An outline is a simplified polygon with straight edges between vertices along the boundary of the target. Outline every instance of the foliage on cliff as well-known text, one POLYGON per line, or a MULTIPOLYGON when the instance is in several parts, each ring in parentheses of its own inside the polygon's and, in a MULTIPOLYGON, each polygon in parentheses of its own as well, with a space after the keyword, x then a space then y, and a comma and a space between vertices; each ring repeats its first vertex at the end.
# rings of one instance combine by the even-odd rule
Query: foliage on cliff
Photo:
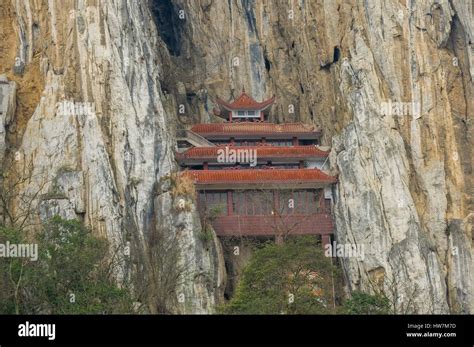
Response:
POLYGON ((344 302, 344 309, 345 313, 352 314, 386 314, 390 313, 390 302, 388 298, 382 295, 372 295, 365 293, 356 291, 352 293, 351 298, 344 302))
POLYGON ((94 236, 77 221, 67 221, 55 217, 42 226, 42 230, 33 240, 26 232, 0 226, 0 244, 37 244, 37 260, 29 258, 11 257, 0 258, 0 312, 8 314, 36 314, 41 313, 56 314, 125 313, 132 312, 132 297, 125 288, 118 288, 112 277, 112 262, 108 261, 108 244, 106 240, 94 236))
POLYGON ((234 298, 221 310, 225 313, 238 314, 320 314, 334 313, 337 309, 338 294, 336 292, 340 278, 337 268, 331 263, 331 259, 325 256, 321 247, 313 237, 299 237, 285 241, 282 245, 271 243, 267 244, 262 248, 256 251, 245 269, 234 298))

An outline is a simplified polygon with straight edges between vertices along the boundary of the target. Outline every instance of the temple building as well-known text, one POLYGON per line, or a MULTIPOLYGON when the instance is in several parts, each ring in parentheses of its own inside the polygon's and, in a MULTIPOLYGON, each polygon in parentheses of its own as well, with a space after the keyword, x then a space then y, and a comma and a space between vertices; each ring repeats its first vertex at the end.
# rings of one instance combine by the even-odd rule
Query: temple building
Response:
POLYGON ((321 132, 312 125, 297 123, 276 124, 268 122, 267 110, 275 101, 274 97, 258 103, 243 91, 233 103, 217 99, 220 110, 214 110, 214 114, 226 118, 223 123, 198 124, 178 135, 178 148, 177 159, 185 174, 192 178, 198 191, 198 208, 202 214, 212 215, 211 223, 218 236, 223 237, 233 236, 274 237, 278 240, 293 235, 317 235, 324 244, 329 243, 334 230, 334 225, 331 217, 332 199, 332 185, 336 182, 336 178, 326 173, 328 151, 320 147, 321 132))
POLYGON ((247 94, 243 88, 241 95, 237 99, 230 103, 226 102, 219 98, 217 98, 216 103, 220 106, 221 110, 214 110, 215 115, 226 118, 225 114, 227 110, 227 119, 229 122, 248 121, 264 121, 266 118, 264 111, 268 109, 275 101, 275 96, 269 99, 261 102, 257 102, 247 94))

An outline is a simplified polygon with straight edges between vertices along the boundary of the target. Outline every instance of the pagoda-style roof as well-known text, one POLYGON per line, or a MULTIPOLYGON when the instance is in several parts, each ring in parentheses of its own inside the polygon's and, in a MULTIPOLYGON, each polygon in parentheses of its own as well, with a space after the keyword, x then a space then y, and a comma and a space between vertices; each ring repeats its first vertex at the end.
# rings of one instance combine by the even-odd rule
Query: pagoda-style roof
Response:
POLYGON ((262 102, 258 102, 246 93, 243 88, 241 95, 236 99, 232 102, 226 102, 218 97, 216 100, 217 103, 224 108, 231 111, 242 110, 263 110, 272 105, 275 100, 275 96, 272 97, 262 102))
POLYGON ((188 159, 198 159, 204 161, 210 161, 212 162, 216 161, 220 150, 222 150, 227 147, 231 150, 256 150, 257 158, 266 160, 280 158, 290 158, 296 161, 304 159, 312 159, 325 158, 329 155, 329 151, 324 151, 319 149, 313 145, 285 147, 275 146, 241 146, 222 145, 214 147, 193 147, 181 153, 177 153, 177 158, 181 161, 185 161, 188 159))
POLYGON ((268 186, 276 186, 279 188, 291 188, 298 189, 323 187, 336 182, 336 178, 325 173, 318 169, 231 169, 227 170, 188 170, 183 172, 184 175, 189 175, 194 181, 198 189, 202 189, 206 188, 211 189, 235 189, 264 188, 268 186))
POLYGON ((206 138, 223 138, 248 136, 259 137, 289 138, 294 137, 317 138, 321 133, 312 125, 300 123, 291 123, 279 124, 264 122, 237 122, 235 123, 221 123, 199 124, 194 125, 190 130, 206 138))

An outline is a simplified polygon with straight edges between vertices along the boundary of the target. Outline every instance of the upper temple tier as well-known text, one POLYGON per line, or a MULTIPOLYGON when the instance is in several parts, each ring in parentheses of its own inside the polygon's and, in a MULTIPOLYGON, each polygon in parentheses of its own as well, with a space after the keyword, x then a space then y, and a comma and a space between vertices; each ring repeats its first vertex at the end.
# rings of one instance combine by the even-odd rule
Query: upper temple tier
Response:
POLYGON ((220 108, 221 109, 214 109, 214 114, 218 116, 226 119, 230 122, 235 121, 262 121, 266 120, 267 116, 264 112, 267 108, 273 104, 275 100, 274 96, 259 103, 246 93, 244 88, 240 96, 232 102, 227 102, 219 98, 215 99, 220 108))

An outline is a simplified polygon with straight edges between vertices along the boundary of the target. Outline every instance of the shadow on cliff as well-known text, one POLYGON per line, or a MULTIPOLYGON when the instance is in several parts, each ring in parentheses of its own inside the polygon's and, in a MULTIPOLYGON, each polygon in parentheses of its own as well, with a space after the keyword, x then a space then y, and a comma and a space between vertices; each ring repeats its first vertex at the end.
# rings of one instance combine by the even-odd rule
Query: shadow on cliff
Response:
POLYGON ((160 36, 163 41, 166 45, 171 55, 175 56, 179 56, 181 52, 181 45, 180 41, 181 33, 181 25, 183 24, 178 22, 185 20, 179 18, 179 13, 180 9, 173 4, 171 0, 154 0, 150 2, 150 8, 160 36))

